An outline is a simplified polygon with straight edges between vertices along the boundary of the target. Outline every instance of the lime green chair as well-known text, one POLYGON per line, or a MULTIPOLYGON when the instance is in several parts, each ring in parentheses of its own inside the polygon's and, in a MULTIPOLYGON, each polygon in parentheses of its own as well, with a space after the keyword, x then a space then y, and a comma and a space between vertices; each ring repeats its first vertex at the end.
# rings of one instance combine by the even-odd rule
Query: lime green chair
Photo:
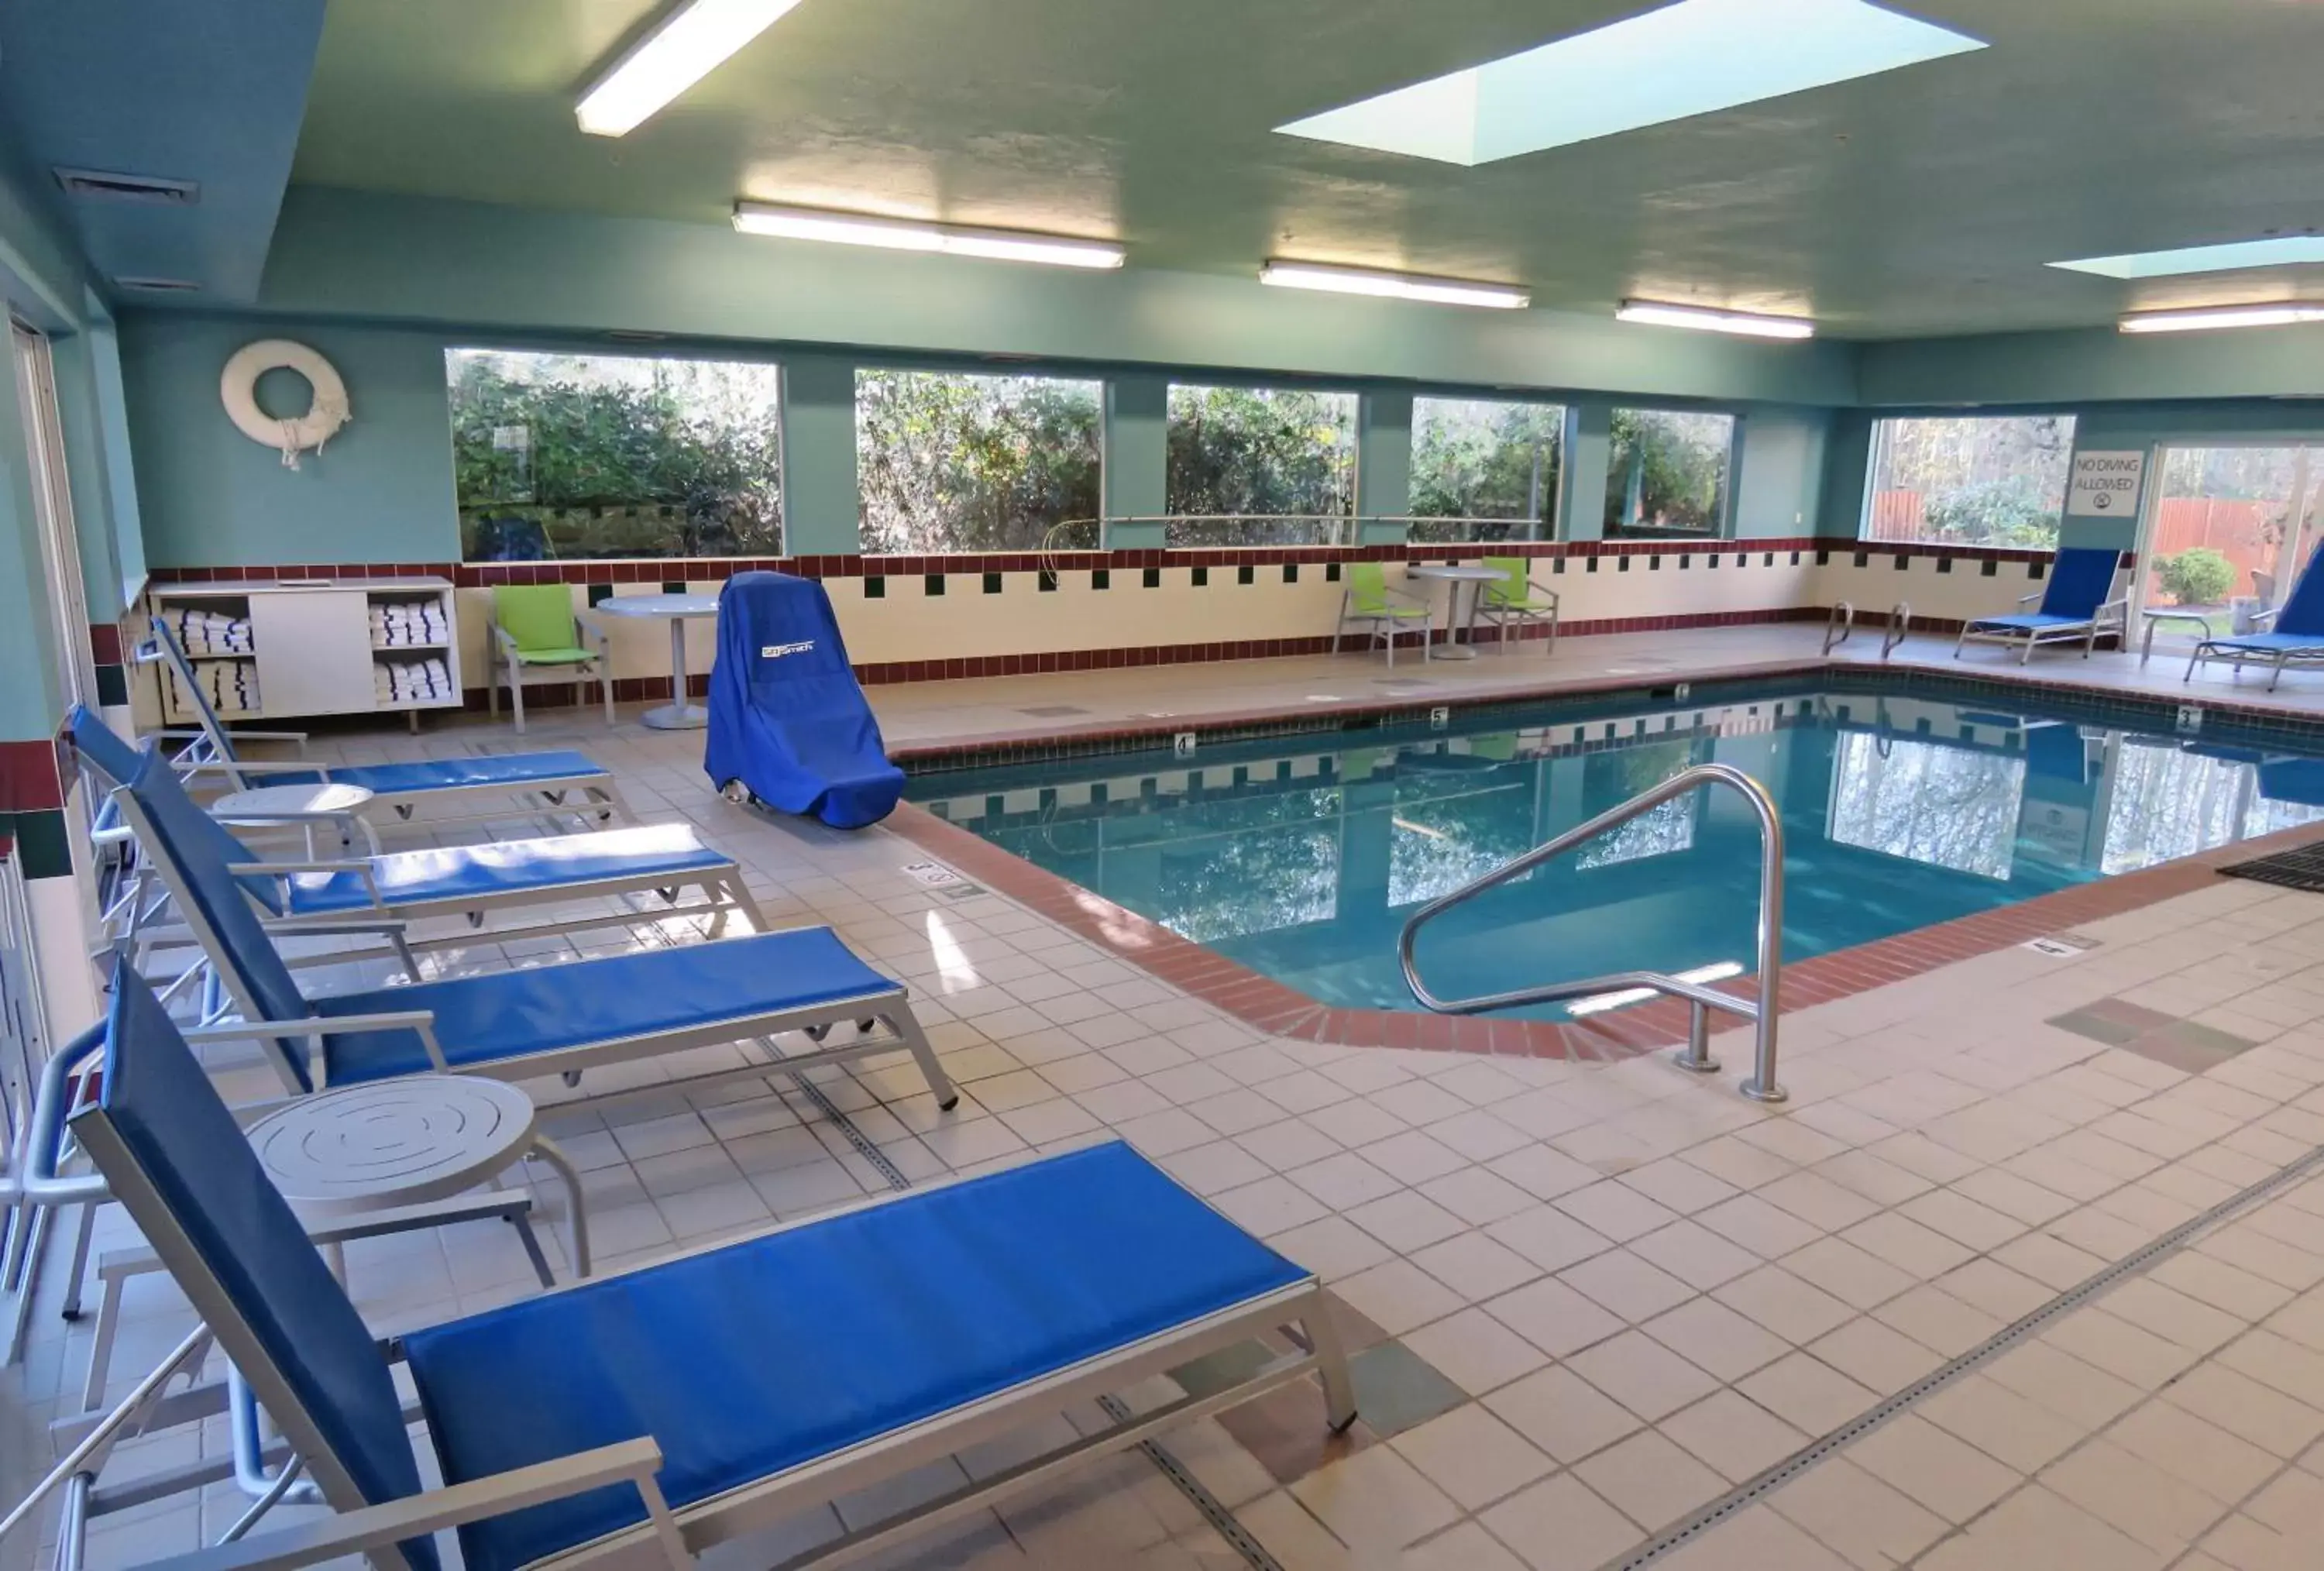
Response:
POLYGON ((614 723, 610 651, 604 625, 587 613, 576 613, 567 585, 496 586, 493 592, 494 676, 487 687, 490 713, 498 716, 500 688, 504 682, 510 692, 515 731, 526 730, 522 691, 527 682, 584 682, 594 678, 600 687, 607 724, 614 723))
POLYGON ((1499 641, 1510 642, 1513 627, 1520 638, 1528 626, 1545 624, 1547 630, 1547 652, 1554 652, 1558 628, 1559 599, 1554 592, 1538 587, 1530 581, 1531 563, 1526 558, 1485 557, 1483 565, 1501 576, 1482 585, 1483 593, 1476 608, 1476 619, 1494 624, 1499 641))
POLYGON ((1410 632, 1420 638, 1424 662, 1428 659, 1432 634, 1432 615, 1425 601, 1388 587, 1381 563, 1360 561, 1347 564, 1341 614, 1334 642, 1344 636, 1351 624, 1361 624, 1368 630, 1367 653, 1374 643, 1386 643, 1388 666, 1393 667, 1397 636, 1410 632))

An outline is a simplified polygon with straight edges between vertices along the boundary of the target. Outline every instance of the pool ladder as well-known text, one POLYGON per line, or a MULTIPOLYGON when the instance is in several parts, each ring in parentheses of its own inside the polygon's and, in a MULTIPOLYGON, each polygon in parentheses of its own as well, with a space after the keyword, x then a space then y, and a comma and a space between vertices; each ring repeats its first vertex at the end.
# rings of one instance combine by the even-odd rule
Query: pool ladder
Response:
POLYGON ((1778 1103, 1788 1098, 1776 1078, 1784 870, 1783 832, 1777 807, 1759 781, 1729 764, 1695 765, 1422 907, 1403 925, 1398 940, 1398 957, 1405 981, 1417 1003, 1438 1013, 1470 1014, 1641 988, 1685 1000, 1692 1005, 1688 1043, 1673 1057, 1679 1067, 1699 1074, 1715 1073, 1721 1066, 1708 1051, 1709 1012, 1716 1009, 1756 1022, 1755 1072, 1738 1086, 1742 1095, 1757 1102, 1778 1103), (1760 891, 1757 935, 1757 999, 1739 997, 1673 975, 1653 971, 1631 971, 1465 999, 1439 1000, 1422 983, 1414 956, 1417 934, 1426 923, 1491 889, 1507 883, 1666 802, 1709 785, 1727 788, 1744 797, 1759 822, 1761 844, 1760 891))
MULTIPOLYGON (((1832 649, 1848 642, 1853 632, 1855 610, 1851 603, 1842 600, 1835 603, 1828 615, 1821 652, 1829 656, 1832 649)), ((1898 601, 1890 610, 1885 628, 1881 657, 1885 661, 1909 634, 1912 611, 1908 602, 1898 601)))

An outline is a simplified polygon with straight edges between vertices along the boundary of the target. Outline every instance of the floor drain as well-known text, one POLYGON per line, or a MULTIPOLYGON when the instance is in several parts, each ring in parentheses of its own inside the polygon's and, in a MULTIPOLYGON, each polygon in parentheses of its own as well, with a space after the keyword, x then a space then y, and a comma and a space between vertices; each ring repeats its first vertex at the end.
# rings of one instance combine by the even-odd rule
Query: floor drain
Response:
POLYGON ((2176 1227, 2002 1329, 1991 1338, 1702 1508, 1636 1549, 1607 1564, 1602 1571, 1638 1571, 1794 1480, 1845 1446, 2084 1304, 2237 1213, 2324 1167, 2324 1147, 2319 1147, 2260 1181, 2176 1227))

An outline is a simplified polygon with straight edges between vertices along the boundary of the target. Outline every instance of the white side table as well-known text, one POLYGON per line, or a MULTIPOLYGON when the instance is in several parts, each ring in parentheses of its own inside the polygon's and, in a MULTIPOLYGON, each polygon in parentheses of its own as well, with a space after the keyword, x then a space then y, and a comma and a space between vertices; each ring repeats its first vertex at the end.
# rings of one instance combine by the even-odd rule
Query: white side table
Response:
POLYGON ((641 717, 644 725, 654 729, 694 729, 706 726, 707 710, 689 701, 684 623, 691 619, 715 618, 718 602, 715 596, 685 594, 659 594, 639 596, 611 596, 593 608, 597 615, 632 619, 664 618, 670 624, 673 703, 649 710, 641 717))
POLYGON ((2150 657, 2156 629, 2163 624, 2172 622, 2194 624, 2199 641, 2209 633, 2209 619, 2200 612, 2172 608, 2144 609, 2141 614, 2145 623, 2142 642, 2141 665, 2146 664, 2150 657))
POLYGON ((1434 658, 1467 661, 1479 658, 1473 643, 1458 642, 1472 633, 1478 601, 1484 584, 1499 580, 1503 576, 1497 570, 1481 566, 1420 565, 1406 567, 1406 578, 1446 582, 1445 646, 1434 652, 1434 658), (1471 585, 1466 618, 1461 615, 1462 585, 1471 585))
POLYGON ((380 853, 375 831, 360 812, 375 795, 370 789, 354 785, 321 781, 261 787, 232 792, 211 802, 208 809, 213 818, 228 824, 267 827, 295 826, 304 829, 309 859, 315 857, 314 826, 318 822, 344 817, 360 824, 374 855, 380 853))
POLYGON ((591 1267, 583 1190, 578 1173, 558 1146, 536 1132, 537 1114, 530 1096, 515 1086, 475 1077, 428 1074, 324 1091, 293 1100, 250 1125, 244 1132, 269 1177, 295 1209, 310 1215, 423 1204, 461 1193, 530 1157, 538 1157, 559 1173, 568 1190, 569 1240, 576 1276, 587 1277, 591 1267))

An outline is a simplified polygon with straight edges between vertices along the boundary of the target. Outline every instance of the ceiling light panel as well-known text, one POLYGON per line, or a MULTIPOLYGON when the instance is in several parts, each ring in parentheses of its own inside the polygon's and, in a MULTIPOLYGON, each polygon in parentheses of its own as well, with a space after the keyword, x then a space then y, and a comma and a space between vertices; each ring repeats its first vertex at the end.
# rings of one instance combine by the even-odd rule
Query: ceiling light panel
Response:
POLYGON ((1644 300, 1625 300, 1615 315, 1620 321, 1768 338, 1799 340, 1815 336, 1815 323, 1805 319, 1771 316, 1644 300))
POLYGON ((1260 282, 1272 286, 1505 310, 1525 309, 1530 302, 1527 293, 1507 286, 1358 268, 1276 260, 1268 262, 1260 272, 1260 282))
POLYGON ((2127 314, 2119 319, 2119 331, 2127 334, 2145 334, 2277 327, 2324 321, 2324 304, 2307 302, 2273 302, 2252 305, 2164 310, 2127 314))
POLYGON ((2179 249, 2051 263, 2051 267, 2125 280, 2138 280, 2324 262, 2324 236, 2305 235, 2179 249))
POLYGON ((591 134, 621 137, 653 116, 798 5, 801 0, 686 0, 633 44, 586 89, 575 109, 581 130, 591 134))
POLYGON ((1124 249, 1117 245, 1025 232, 955 226, 819 209, 745 201, 737 203, 733 222, 739 232, 759 236, 890 249, 938 253, 1038 264, 1097 269, 1120 268, 1125 261, 1124 249))
POLYGON ((1982 41, 1858 0, 1680 0, 1640 15, 1277 127, 1286 134, 1469 166, 1723 110, 1987 47, 1982 41))

